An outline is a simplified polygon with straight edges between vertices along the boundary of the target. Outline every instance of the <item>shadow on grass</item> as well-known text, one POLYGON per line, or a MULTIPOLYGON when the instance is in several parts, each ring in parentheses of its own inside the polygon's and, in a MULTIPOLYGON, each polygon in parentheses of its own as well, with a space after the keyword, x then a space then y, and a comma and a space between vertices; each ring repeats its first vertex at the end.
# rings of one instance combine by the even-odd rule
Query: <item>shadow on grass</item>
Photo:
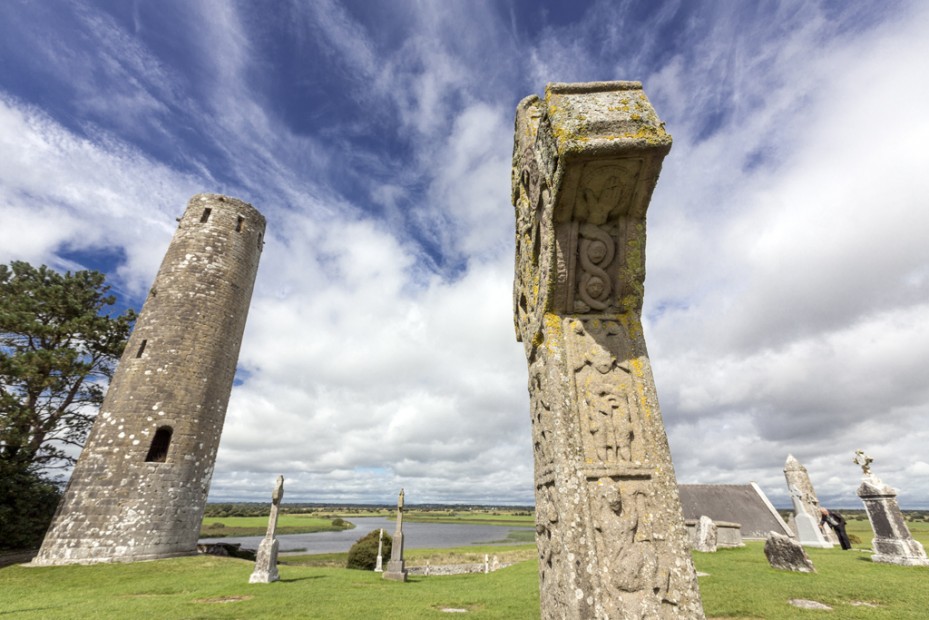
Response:
POLYGON ((307 576, 295 578, 288 578, 286 579, 282 578, 277 581, 284 583, 291 583, 308 580, 314 580, 323 579, 326 577, 319 575, 310 575, 312 576, 307 576))

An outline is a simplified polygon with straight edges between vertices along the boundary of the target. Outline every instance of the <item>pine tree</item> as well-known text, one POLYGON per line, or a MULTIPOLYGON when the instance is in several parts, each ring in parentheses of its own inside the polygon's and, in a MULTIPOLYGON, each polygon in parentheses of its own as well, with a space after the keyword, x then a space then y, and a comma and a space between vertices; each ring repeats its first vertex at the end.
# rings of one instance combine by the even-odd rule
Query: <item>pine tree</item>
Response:
MULTIPOLYGON (((44 266, 36 268, 26 262, 14 261, 9 266, 0 264, 0 479, 0 530, 6 537, 30 513, 29 496, 42 496, 48 505, 49 473, 72 465, 88 433, 118 359, 122 352, 135 319, 132 309, 113 317, 110 308, 116 300, 105 283, 103 274, 95 271, 79 271, 60 274, 44 266)), ((0 540, 0 545, 13 547, 8 540, 0 540)))

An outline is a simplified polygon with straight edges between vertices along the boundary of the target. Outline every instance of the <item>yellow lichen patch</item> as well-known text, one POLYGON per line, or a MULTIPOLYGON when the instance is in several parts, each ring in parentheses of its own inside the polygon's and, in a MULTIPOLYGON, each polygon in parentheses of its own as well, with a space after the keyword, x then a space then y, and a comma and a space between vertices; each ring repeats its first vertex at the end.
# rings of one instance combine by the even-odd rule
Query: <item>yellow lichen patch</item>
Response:
POLYGON ((540 331, 534 335, 532 343, 533 347, 537 347, 541 345, 544 341, 544 334, 540 331))
POLYGON ((544 313, 543 321, 545 328, 545 334, 547 341, 546 346, 550 352, 555 352, 556 345, 555 343, 560 341, 562 337, 562 332, 561 317, 555 314, 549 313, 544 313))
POLYGON ((645 382, 650 378, 647 377, 642 358, 637 357, 630 360, 630 368, 635 379, 634 383, 636 388, 637 395, 637 399, 640 405, 642 414, 645 420, 649 420, 652 415, 652 409, 646 397, 645 388, 645 382))

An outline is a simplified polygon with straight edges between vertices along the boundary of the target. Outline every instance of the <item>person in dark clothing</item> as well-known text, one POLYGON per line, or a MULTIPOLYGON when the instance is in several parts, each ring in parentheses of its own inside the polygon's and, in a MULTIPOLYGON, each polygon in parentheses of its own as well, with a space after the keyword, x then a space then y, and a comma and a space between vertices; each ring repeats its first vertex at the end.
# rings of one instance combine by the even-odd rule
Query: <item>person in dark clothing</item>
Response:
POLYGON ((820 511, 822 515, 820 525, 827 524, 833 529, 837 536, 843 550, 848 550, 852 548, 846 530, 846 521, 841 514, 821 507, 820 511))

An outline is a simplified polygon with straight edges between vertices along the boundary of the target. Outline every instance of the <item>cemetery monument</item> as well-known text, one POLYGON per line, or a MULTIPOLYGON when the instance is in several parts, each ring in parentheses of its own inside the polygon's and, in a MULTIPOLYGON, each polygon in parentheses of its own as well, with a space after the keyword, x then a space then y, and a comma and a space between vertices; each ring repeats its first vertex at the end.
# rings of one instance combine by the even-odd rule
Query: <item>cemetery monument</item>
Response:
POLYGON ((381 528, 379 534, 378 550, 376 560, 375 572, 383 572, 383 528, 381 528))
MULTIPOLYGON (((838 543, 838 538, 831 528, 822 528, 818 525, 820 512, 820 505, 807 470, 794 456, 789 454, 785 462, 784 473, 787 484, 794 502, 794 521, 799 520, 801 512, 797 504, 797 499, 801 503, 803 513, 809 516, 814 522, 815 528, 820 533, 818 537, 814 534, 804 534, 799 531, 795 531, 804 545, 808 544, 819 547, 830 547, 838 543)), ((807 526, 798 526, 806 531, 807 526)))
POLYGON ((806 505, 810 502, 797 487, 793 486, 789 488, 794 509, 793 523, 794 531, 799 542, 804 546, 820 548, 832 548, 834 544, 826 540, 818 520, 813 515, 806 512, 806 505))
POLYGON ((816 572, 813 564, 800 543, 791 537, 772 531, 766 540, 764 547, 765 556, 772 567, 781 570, 812 573, 816 572))
POLYGON ((535 465, 536 521, 542 618, 608 618, 696 619, 704 616, 667 442, 641 325, 645 270, 645 215, 663 160, 672 142, 638 82, 597 82, 576 84, 549 83, 544 100, 530 95, 517 106, 511 196, 516 213, 516 258, 514 292, 515 328, 527 357, 535 465))
POLYGON ((929 566, 929 559, 921 543, 913 538, 906 524, 897 502, 897 490, 883 483, 871 470, 870 465, 874 460, 859 449, 853 462, 862 467, 863 477, 857 493, 864 503, 874 535, 872 546, 874 553, 871 557, 872 561, 908 566, 929 566))
POLYGON ((254 570, 249 579, 249 583, 269 583, 280 580, 277 566, 278 562, 278 541, 275 537, 280 503, 283 496, 284 477, 278 475, 272 497, 272 504, 270 512, 268 528, 265 536, 259 545, 256 558, 256 564, 254 570))
POLYGON ((397 518, 396 528, 392 543, 390 560, 388 561, 387 568, 382 574, 382 578, 390 580, 406 582, 407 578, 407 569, 406 571, 403 555, 403 546, 402 519, 404 504, 404 490, 401 488, 398 498, 397 518))

